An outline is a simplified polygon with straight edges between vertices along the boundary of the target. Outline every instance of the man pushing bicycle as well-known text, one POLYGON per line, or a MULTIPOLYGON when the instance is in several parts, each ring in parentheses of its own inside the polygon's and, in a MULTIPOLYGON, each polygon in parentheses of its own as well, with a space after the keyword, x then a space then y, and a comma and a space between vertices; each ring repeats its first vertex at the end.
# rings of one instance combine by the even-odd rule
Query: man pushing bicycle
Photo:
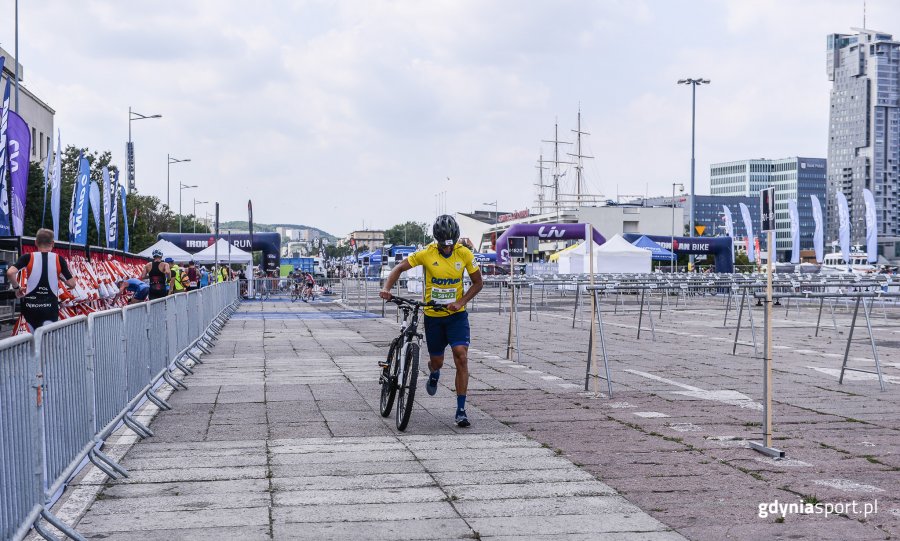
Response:
POLYGON ((468 379, 467 353, 470 340, 470 329, 465 305, 484 287, 480 271, 474 263, 474 256, 469 249, 458 243, 460 232, 458 224, 452 216, 444 215, 438 217, 433 226, 433 236, 436 242, 412 254, 395 266, 385 281, 380 297, 389 301, 392 297, 391 289, 402 273, 416 266, 422 266, 424 273, 424 297, 426 303, 430 302, 443 306, 443 311, 425 307, 424 312, 425 335, 430 359, 428 365, 430 374, 425 388, 430 396, 436 393, 446 347, 450 345, 456 368, 457 407, 455 421, 459 427, 470 427, 465 408, 468 379), (463 291, 463 272, 468 271, 472 284, 468 291, 463 291))

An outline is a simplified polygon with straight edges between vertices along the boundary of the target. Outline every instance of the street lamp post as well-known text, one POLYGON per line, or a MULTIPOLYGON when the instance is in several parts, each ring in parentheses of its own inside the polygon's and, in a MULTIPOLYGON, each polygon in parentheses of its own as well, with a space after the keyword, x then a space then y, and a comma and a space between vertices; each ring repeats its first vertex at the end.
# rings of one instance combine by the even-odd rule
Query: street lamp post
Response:
MULTIPOLYGON (((690 192, 690 235, 693 236, 695 225, 694 199, 695 193, 695 136, 696 104, 696 90, 697 86, 710 83, 710 80, 699 78, 685 78, 677 81, 677 84, 686 84, 691 85, 692 91, 692 113, 691 136, 691 169, 690 192)), ((693 270, 694 262, 694 254, 690 255, 691 270, 693 270)))
POLYGON ((166 203, 167 209, 171 209, 170 204, 170 165, 178 163, 190 162, 192 160, 190 158, 184 159, 179 159, 172 157, 167 153, 167 199, 166 203))
POLYGON ((495 202, 486 202, 482 204, 485 206, 493 206, 495 210, 494 219, 494 224, 498 223, 498 200, 493 201, 495 202))
POLYGON ((198 201, 195 197, 193 200, 193 233, 196 233, 196 222, 197 224, 196 206, 199 204, 206 204, 209 202, 207 201, 198 201))
POLYGON ((197 188, 197 185, 187 185, 180 182, 179 197, 179 233, 182 233, 182 222, 183 218, 182 211, 182 193, 183 189, 197 188))
POLYGON ((678 186, 680 187, 680 191, 684 191, 684 183, 672 183, 672 221, 671 242, 670 246, 673 257, 671 261, 670 272, 674 274, 675 265, 677 258, 675 251, 674 243, 675 221, 675 187, 678 186))
POLYGON ((131 121, 136 120, 163 118, 161 114, 147 115, 135 112, 129 105, 128 141, 126 149, 128 188, 128 194, 132 193, 135 189, 135 175, 134 152, 132 137, 131 121))

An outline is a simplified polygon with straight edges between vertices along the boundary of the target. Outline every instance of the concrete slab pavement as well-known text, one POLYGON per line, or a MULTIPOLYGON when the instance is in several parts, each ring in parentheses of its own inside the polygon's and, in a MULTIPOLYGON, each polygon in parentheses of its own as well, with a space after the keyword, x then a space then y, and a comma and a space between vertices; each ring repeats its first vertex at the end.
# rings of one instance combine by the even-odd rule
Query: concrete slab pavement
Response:
MULTIPOLYGON (((158 414, 151 426, 157 436, 133 446, 122 461, 132 474, 128 479, 108 483, 76 527, 88 538, 105 539, 518 539, 554 538, 675 540, 683 538, 575 464, 560 451, 520 434, 473 404, 467 408, 474 426, 459 430, 452 421, 455 404, 452 369, 447 367, 437 397, 418 394, 410 426, 404 434, 378 414, 377 364, 396 329, 383 320, 329 318, 336 306, 255 302, 245 304, 228 325, 217 346, 187 382, 191 389, 170 396, 174 410, 158 414)), ((497 383, 508 382, 532 391, 534 382, 499 376, 497 383)), ((477 380, 486 395, 495 384, 477 380)))

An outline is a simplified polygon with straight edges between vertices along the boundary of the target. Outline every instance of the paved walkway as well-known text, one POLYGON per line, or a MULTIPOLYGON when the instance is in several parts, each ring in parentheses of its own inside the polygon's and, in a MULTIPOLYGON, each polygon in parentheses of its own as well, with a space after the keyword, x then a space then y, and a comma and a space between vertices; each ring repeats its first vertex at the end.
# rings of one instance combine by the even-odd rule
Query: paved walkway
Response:
MULTIPOLYGON (((151 425, 157 436, 134 445, 122 462, 133 474, 129 479, 109 483, 78 524, 79 532, 96 539, 347 539, 580 539, 671 540, 683 539, 552 448, 520 434, 473 405, 467 407, 473 427, 459 430, 452 422, 456 399, 451 389, 443 385, 435 397, 419 394, 408 431, 402 435, 378 413, 377 361, 386 354, 386 346, 395 331, 392 319, 362 318, 333 304, 246 303, 230 322, 217 346, 187 381, 191 389, 174 394, 169 400, 175 409, 159 414, 151 425)), ((502 372, 482 371, 471 394, 488 394, 493 384, 532 389, 542 393, 561 389, 558 377, 536 378, 532 385, 502 372)), ((453 369, 442 372, 442 385, 453 382, 453 369)), ((473 357, 496 359, 496 355, 475 349, 473 357)), ((508 396, 507 406, 517 407, 515 396, 508 396)))

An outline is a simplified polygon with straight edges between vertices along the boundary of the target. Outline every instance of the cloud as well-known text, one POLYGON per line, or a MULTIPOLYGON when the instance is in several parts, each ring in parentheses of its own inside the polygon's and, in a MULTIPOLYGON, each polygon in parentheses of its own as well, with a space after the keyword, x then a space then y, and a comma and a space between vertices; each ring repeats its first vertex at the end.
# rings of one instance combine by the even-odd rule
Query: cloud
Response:
MULTIPOLYGON (((587 183, 611 196, 619 189, 669 193, 672 183, 690 176, 690 89, 674 82, 688 75, 713 79, 697 96, 697 186, 705 186, 709 163, 758 156, 825 155, 829 83, 824 74, 825 34, 847 31, 862 14, 855 1, 633 0, 539 2, 454 0, 412 1, 373 0, 248 3, 194 0, 141 3, 51 0, 22 7, 21 53, 29 87, 55 108, 64 143, 108 150, 123 165, 128 107, 164 118, 133 123, 139 190, 166 197, 166 153, 193 160, 172 167, 172 181, 201 185, 191 197, 221 201, 224 218, 242 218, 247 198, 253 198, 258 221, 307 223, 340 234, 363 224, 385 228, 405 219, 428 220, 433 216, 435 194, 447 190, 449 210, 470 210, 496 198, 504 209, 524 208, 533 203, 538 153, 548 159, 554 123, 558 118, 561 138, 571 140, 579 102, 588 136, 584 146, 595 159, 586 161, 587 183)), ((870 26, 889 26, 900 14, 892 2, 870 5, 870 26)), ((9 44, 12 27, 0 21, 0 34, 9 44)))

